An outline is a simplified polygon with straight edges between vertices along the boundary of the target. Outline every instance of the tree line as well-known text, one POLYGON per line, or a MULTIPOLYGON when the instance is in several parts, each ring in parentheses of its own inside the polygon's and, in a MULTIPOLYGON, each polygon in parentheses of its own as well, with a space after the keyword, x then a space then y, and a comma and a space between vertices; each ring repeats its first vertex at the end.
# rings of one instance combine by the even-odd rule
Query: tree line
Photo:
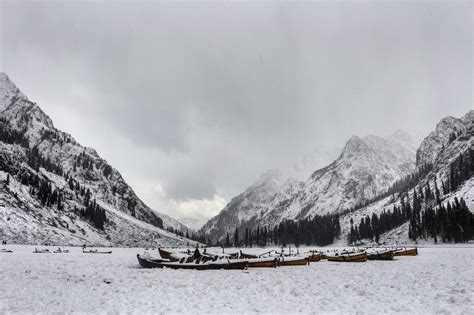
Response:
POLYGON ((370 239, 378 242, 380 234, 391 230, 409 221, 409 236, 412 240, 432 238, 437 243, 439 237, 442 242, 464 242, 474 237, 474 216, 469 210, 464 199, 455 198, 453 202, 442 203, 442 197, 458 189, 460 185, 474 175, 474 149, 468 149, 452 161, 449 166, 449 174, 446 180, 438 180, 435 174, 433 181, 429 179, 424 184, 413 188, 410 202, 407 191, 400 195, 400 207, 394 206, 392 211, 384 211, 378 216, 375 212, 371 217, 367 216, 361 219, 359 224, 355 224, 351 218, 351 227, 347 241, 351 244, 364 239, 370 239))
POLYGON ((226 234, 225 239, 220 242, 216 240, 215 245, 228 247, 232 246, 239 247, 243 246, 248 247, 257 246, 262 247, 270 245, 274 245, 285 246, 289 244, 293 244, 297 247, 301 245, 315 245, 322 246, 331 244, 340 234, 341 231, 339 215, 317 215, 313 218, 296 221, 290 220, 286 220, 272 227, 262 226, 258 226, 254 229, 248 228, 242 229, 242 233, 237 227, 232 235, 226 234))

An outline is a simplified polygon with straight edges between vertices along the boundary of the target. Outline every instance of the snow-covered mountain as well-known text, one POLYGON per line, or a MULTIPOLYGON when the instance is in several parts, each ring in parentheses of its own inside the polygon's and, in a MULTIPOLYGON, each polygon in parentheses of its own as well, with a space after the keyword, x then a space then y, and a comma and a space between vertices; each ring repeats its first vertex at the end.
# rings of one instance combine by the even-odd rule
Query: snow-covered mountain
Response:
POLYGON ((346 144, 339 158, 328 166, 313 173, 306 183, 304 188, 295 201, 302 209, 295 218, 302 218, 311 217, 315 215, 341 211, 353 207, 358 203, 368 200, 390 187, 393 183, 414 170, 415 165, 414 152, 401 141, 395 141, 393 136, 383 138, 375 136, 369 136, 362 138, 353 136, 346 144))
POLYGON ((280 190, 284 183, 285 179, 281 171, 275 170, 270 170, 261 175, 255 183, 248 188, 241 194, 233 198, 218 215, 209 220, 199 231, 209 236, 214 239, 221 239, 227 232, 231 233, 235 228, 240 226, 242 223, 247 221, 261 211, 266 211, 278 195, 280 190))
MULTIPOLYGON (((346 237, 350 229, 350 221, 358 223, 363 218, 368 216, 371 217, 375 212, 378 216, 384 211, 389 211, 395 206, 400 207, 401 204, 399 196, 403 194, 409 202, 413 196, 413 188, 418 189, 426 186, 428 181, 433 191, 435 182, 440 191, 440 195, 441 203, 451 202, 456 198, 459 200, 463 198, 471 212, 474 212, 474 177, 469 178, 464 182, 454 191, 444 193, 441 187, 449 185, 449 181, 451 169, 451 164, 462 154, 466 154, 467 150, 471 150, 471 159, 474 151, 474 110, 470 110, 466 115, 461 118, 448 117, 444 118, 437 124, 436 129, 427 136, 422 142, 417 151, 417 169, 428 163, 433 165, 433 169, 419 180, 411 189, 401 192, 401 194, 391 195, 345 215, 341 217, 341 226, 342 228, 341 243, 347 243, 346 237)), ((408 235, 408 222, 381 236, 380 241, 389 244, 394 244, 396 243, 405 244, 410 242, 408 235)))
POLYGON ((95 150, 82 146, 70 135, 55 128, 52 121, 36 103, 30 101, 13 83, 6 74, 0 72, 0 187, 0 238, 21 243, 87 244, 106 245, 155 245, 159 242, 166 244, 181 244, 189 241, 164 230, 169 227, 183 231, 187 229, 183 224, 167 216, 158 213, 144 204, 122 177, 120 173, 99 156, 95 150), (102 230, 101 218, 105 212, 106 221, 102 230))
POLYGON ((415 166, 415 154, 414 145, 407 134, 399 131, 394 134, 384 138, 375 136, 369 136, 362 138, 355 136, 348 141, 339 157, 329 165, 314 172, 305 182, 292 178, 286 178, 279 172, 275 171, 264 174, 258 181, 243 193, 233 198, 218 215, 205 224, 200 232, 211 236, 211 240, 223 238, 227 232, 231 233, 235 228, 242 227, 254 228, 258 225, 267 225, 272 226, 287 218, 295 220, 312 217, 317 214, 336 213, 353 207, 358 203, 368 200, 390 187, 393 183, 414 170, 415 166))
POLYGON ((472 115, 472 111, 461 119, 449 116, 443 119, 436 125, 436 129, 427 136, 422 142, 417 152, 417 165, 420 165, 428 163, 434 163, 438 156, 451 141, 461 134, 466 131, 466 123, 472 115))

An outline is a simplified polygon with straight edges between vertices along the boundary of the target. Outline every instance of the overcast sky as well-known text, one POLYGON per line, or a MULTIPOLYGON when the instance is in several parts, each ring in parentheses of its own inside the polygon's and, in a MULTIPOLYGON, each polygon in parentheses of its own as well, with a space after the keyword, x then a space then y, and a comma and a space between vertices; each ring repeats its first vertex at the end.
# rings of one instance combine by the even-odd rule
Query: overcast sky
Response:
POLYGON ((257 2, 208 3, 120 2, 28 2, 2 1, 0 5, 0 66, 30 99, 38 103, 60 129, 70 133, 82 144, 93 148, 119 170, 144 201, 157 210, 175 217, 209 217, 216 214, 232 196, 242 191, 266 169, 284 166, 313 151, 342 147, 351 135, 387 135, 401 128, 419 137, 426 135, 443 116, 460 116, 473 107, 472 5, 468 2, 440 3, 426 1, 415 4, 404 2, 257 2))

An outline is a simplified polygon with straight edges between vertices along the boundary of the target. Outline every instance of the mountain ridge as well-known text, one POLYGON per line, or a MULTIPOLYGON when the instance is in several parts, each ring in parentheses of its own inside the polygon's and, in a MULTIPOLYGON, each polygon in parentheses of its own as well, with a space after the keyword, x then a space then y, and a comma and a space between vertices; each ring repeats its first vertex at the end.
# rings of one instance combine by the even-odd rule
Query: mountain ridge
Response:
MULTIPOLYGON (((5 73, 0 73, 0 118, 3 119, 1 134, 5 141, 1 142, 2 171, 9 169, 12 181, 28 187, 19 181, 27 182, 32 177, 48 184, 55 193, 64 197, 64 204, 67 211, 50 210, 59 212, 61 216, 81 218, 80 210, 94 199, 94 206, 99 207, 100 203, 103 209, 109 206, 131 217, 160 228, 171 228, 185 232, 188 228, 170 217, 158 213, 147 206, 124 180, 119 172, 98 155, 94 149, 82 146, 69 134, 55 128, 52 120, 37 104, 30 101, 9 78, 5 73), (13 168, 8 166, 15 158, 18 162, 13 168), (84 197, 85 192, 90 192, 91 198, 84 197)), ((114 245, 114 237, 119 237, 111 231, 106 235, 101 235, 102 231, 92 229, 89 236, 96 242, 114 245)), ((14 194, 20 193, 24 195, 27 204, 38 198, 26 198, 27 191, 18 187, 14 194)), ((5 221, 5 234, 14 237, 13 233, 7 233, 13 228, 5 221)), ((174 241, 179 239, 164 230, 162 235, 166 235, 174 241)), ((123 218, 118 219, 112 211, 104 211, 118 220, 127 220, 123 218)), ((39 188, 29 187, 33 191, 39 195, 39 188)), ((40 207, 35 207, 35 212, 44 213, 40 207)), ((160 235, 159 230, 152 230, 156 235, 160 235)), ((133 232, 131 238, 138 232, 132 228, 133 232)), ((2 207, 7 207, 9 203, 5 203, 2 207)))

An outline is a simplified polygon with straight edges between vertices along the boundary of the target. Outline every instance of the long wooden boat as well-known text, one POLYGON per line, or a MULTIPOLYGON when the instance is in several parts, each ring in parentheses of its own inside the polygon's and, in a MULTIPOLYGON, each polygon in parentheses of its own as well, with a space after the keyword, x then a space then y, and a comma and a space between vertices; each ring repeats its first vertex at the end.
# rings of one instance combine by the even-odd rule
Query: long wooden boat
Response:
POLYGON ((311 252, 309 257, 309 261, 312 262, 317 262, 321 260, 321 258, 322 258, 320 253, 315 251, 316 252, 311 252))
POLYGON ((83 253, 86 254, 110 254, 113 252, 111 251, 106 251, 90 250, 83 250, 83 253))
POLYGON ((2 253, 12 253, 13 251, 12 250, 2 249, 0 251, 2 253))
POLYGON ((418 254, 417 247, 413 247, 415 248, 400 248, 396 250, 395 249, 394 255, 397 256, 415 256, 418 254))
POLYGON ((328 261, 341 262, 363 262, 367 261, 367 252, 363 251, 365 252, 360 252, 350 253, 346 252, 340 253, 330 254, 326 254, 328 261))
POLYGON ((32 252, 35 253, 50 253, 49 249, 44 249, 40 250, 36 249, 32 252))
POLYGON ((377 251, 369 252, 367 255, 368 260, 393 260, 394 256, 394 251, 392 250, 386 250, 384 251, 377 251))
POLYGON ((283 256, 279 258, 279 266, 299 266, 308 265, 309 263, 309 257, 285 257, 283 256))
POLYGON ((145 268, 164 268, 177 269, 200 270, 216 270, 220 269, 231 270, 241 270, 246 269, 248 265, 248 261, 241 261, 221 260, 213 262, 211 261, 203 263, 186 263, 172 262, 153 260, 146 260, 137 253, 137 258, 141 266, 145 268))
POLYGON ((62 250, 60 249, 53 251, 53 253, 69 253, 69 250, 65 249, 62 250))

